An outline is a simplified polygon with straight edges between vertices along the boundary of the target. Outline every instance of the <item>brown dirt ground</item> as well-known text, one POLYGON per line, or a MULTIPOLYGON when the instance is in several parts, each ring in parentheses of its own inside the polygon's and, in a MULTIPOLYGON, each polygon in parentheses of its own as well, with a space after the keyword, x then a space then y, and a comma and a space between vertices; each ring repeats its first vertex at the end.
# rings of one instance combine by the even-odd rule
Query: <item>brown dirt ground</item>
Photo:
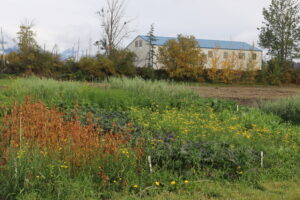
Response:
POLYGON ((262 101, 277 99, 285 98, 300 95, 300 87, 292 86, 288 87, 288 86, 283 87, 263 86, 191 86, 191 88, 197 92, 201 96, 209 98, 220 98, 227 99, 235 101, 241 105, 256 106, 262 101))

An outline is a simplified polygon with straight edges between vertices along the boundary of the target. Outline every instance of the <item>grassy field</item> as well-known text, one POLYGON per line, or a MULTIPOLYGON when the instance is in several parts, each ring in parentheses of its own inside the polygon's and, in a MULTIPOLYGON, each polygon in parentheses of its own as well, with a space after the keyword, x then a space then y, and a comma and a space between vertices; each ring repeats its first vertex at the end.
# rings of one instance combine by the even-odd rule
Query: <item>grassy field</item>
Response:
POLYGON ((0 199, 296 199, 300 199, 299 181, 300 175, 300 128, 298 124, 300 116, 300 107, 296 97, 285 101, 278 101, 262 104, 259 108, 237 106, 235 102, 211 98, 204 98, 187 85, 160 81, 150 82, 139 79, 112 79, 107 83, 94 84, 77 82, 64 82, 34 78, 0 80, 1 121, 0 144, 0 199))

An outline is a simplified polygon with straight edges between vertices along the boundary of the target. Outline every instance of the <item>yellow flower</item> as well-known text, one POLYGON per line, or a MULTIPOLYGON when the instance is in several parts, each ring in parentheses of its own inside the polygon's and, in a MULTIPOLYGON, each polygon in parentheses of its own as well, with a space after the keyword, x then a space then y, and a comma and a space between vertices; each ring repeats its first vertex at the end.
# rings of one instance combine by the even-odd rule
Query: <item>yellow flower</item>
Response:
POLYGON ((175 181, 170 181, 172 182, 169 184, 174 185, 177 183, 175 181))
POLYGON ((45 151, 44 151, 40 151, 40 155, 41 153, 44 157, 49 153, 45 151))
POLYGON ((22 158, 25 152, 24 150, 20 150, 17 152, 17 156, 15 156, 19 159, 22 158))
POLYGON ((187 180, 185 180, 184 183, 187 184, 190 182, 187 180))
POLYGON ((138 188, 138 185, 136 184, 132 187, 137 188, 138 188))
POLYGON ((155 185, 159 186, 160 184, 161 183, 157 181, 156 180, 155 185))
POLYGON ((65 168, 65 169, 69 167, 66 165, 62 165, 59 167, 64 168, 65 168))
POLYGON ((37 179, 41 178, 39 177, 41 176, 36 176, 37 179))

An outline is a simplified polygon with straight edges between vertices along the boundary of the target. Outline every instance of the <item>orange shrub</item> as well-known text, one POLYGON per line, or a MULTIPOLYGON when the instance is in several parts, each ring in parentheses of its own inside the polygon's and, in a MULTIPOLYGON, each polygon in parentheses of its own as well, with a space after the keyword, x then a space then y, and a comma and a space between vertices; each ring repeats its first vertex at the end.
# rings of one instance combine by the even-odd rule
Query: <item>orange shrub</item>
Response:
POLYGON ((92 115, 88 113, 86 125, 82 125, 76 113, 74 111, 72 119, 64 120, 65 115, 54 108, 47 108, 45 104, 41 102, 31 102, 28 97, 23 104, 19 105, 16 104, 12 106, 11 110, 3 116, 3 123, 1 128, 0 143, 0 151, 6 159, 10 149, 22 149, 22 147, 31 148, 38 146, 41 152, 50 156, 53 155, 58 156, 76 166, 80 166, 89 162, 96 158, 102 157, 103 158, 108 155, 117 155, 120 148, 124 147, 131 139, 129 133, 130 130, 125 130, 123 134, 117 133, 103 133, 101 127, 94 124, 92 119, 92 115))

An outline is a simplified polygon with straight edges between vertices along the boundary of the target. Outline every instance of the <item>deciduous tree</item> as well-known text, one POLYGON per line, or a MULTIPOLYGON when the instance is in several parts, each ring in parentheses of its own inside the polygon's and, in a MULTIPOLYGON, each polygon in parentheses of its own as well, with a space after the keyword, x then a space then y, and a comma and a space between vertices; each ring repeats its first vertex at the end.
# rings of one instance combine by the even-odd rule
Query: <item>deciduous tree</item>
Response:
POLYGON ((159 48, 158 60, 164 67, 168 73, 170 77, 176 79, 180 80, 201 81, 203 80, 202 76, 205 62, 205 56, 202 52, 197 41, 194 36, 186 36, 178 35, 177 40, 171 40, 167 41, 165 45, 159 48))
POLYGON ((39 51, 39 47, 35 38, 36 35, 32 29, 33 29, 34 25, 33 23, 26 20, 25 22, 20 25, 20 29, 17 33, 18 37, 18 46, 19 50, 18 55, 20 59, 22 68, 21 71, 23 70, 30 74, 33 69, 36 58, 35 57, 37 52, 39 51))
POLYGON ((208 55, 207 60, 208 66, 207 73, 207 77, 210 81, 214 82, 218 82, 219 80, 219 67, 222 65, 221 60, 220 54, 219 52, 219 48, 216 48, 211 51, 211 55, 208 55))
POLYGON ((21 54, 28 55, 39 48, 39 47, 35 38, 36 34, 33 31, 34 24, 32 22, 26 21, 20 25, 20 29, 18 33, 17 32, 18 38, 18 44, 19 50, 21 54))
POLYGON ((238 66, 238 57, 237 53, 233 52, 230 52, 227 57, 223 60, 221 68, 220 81, 224 83, 231 83, 239 77, 235 76, 240 74, 238 73, 240 69, 238 66))
POLYGON ((300 33, 300 7, 299 0, 272 0, 268 8, 263 8, 263 14, 264 18, 263 25, 260 29, 259 27, 260 32, 259 39, 259 45, 264 48, 268 49, 268 54, 274 58, 277 58, 281 66, 288 61, 289 61, 297 55, 299 55, 300 33))
POLYGON ((122 41, 129 36, 129 34, 134 31, 129 29, 129 26, 132 20, 126 18, 125 13, 125 8, 126 1, 124 0, 106 0, 106 7, 102 8, 101 10, 97 12, 100 18, 102 33, 100 40, 96 42, 96 45, 100 46, 101 49, 105 51, 106 56, 109 56, 114 49, 117 49, 122 41))

